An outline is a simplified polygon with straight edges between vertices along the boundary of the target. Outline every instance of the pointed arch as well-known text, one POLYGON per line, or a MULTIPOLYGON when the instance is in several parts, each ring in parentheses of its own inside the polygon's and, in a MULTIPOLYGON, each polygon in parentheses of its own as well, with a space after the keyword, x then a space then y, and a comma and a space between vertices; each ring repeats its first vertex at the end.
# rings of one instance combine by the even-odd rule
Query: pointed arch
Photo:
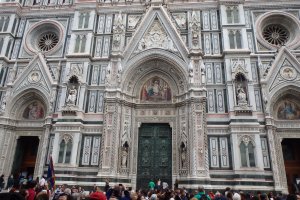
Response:
POLYGON ((123 75, 122 86, 123 86, 122 90, 131 95, 136 96, 140 95, 141 88, 144 83, 148 80, 150 76, 154 77, 155 76, 162 78, 166 81, 175 95, 183 93, 187 90, 188 80, 187 73, 187 65, 183 60, 177 58, 170 52, 158 49, 150 49, 140 53, 130 60, 127 64, 127 66, 124 70, 123 75))
POLYGON ((290 86, 283 87, 271 96, 271 102, 267 107, 266 109, 270 111, 271 116, 276 119, 283 120, 290 120, 288 119, 299 120, 300 118, 300 113, 299 106, 298 102, 300 101, 300 88, 299 86, 289 85, 290 86), (290 113, 288 117, 279 117, 282 116, 286 116, 286 112, 290 112, 292 111, 294 113, 290 113), (290 105, 290 109, 292 110, 287 110, 290 105), (283 112, 281 113, 277 113, 281 111, 283 112), (293 114, 293 117, 290 115, 293 114), (285 108, 282 107, 284 106, 285 108))
POLYGON ((25 119, 40 119, 40 120, 45 118, 46 117, 48 112, 49 112, 50 104, 49 100, 50 98, 41 91, 33 88, 31 89, 26 90, 19 94, 10 98, 12 100, 9 102, 7 102, 8 104, 7 108, 8 112, 10 118, 13 118, 18 120, 25 119), (24 113, 28 111, 25 110, 28 109, 30 105, 35 106, 37 110, 38 109, 40 113, 37 114, 37 116, 30 116, 26 117, 24 113))

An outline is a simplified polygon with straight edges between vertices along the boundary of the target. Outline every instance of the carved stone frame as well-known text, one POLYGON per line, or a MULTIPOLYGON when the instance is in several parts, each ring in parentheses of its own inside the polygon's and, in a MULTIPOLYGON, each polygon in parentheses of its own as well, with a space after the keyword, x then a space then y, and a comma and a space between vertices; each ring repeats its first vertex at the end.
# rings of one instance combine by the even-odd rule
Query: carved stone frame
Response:
POLYGON ((178 170, 177 163, 178 165, 177 157, 178 159, 177 142, 177 128, 176 126, 177 116, 159 116, 155 115, 149 116, 140 117, 139 118, 138 113, 141 109, 136 109, 135 119, 133 122, 133 131, 132 144, 136 144, 132 146, 131 156, 129 157, 133 158, 132 162, 130 164, 130 169, 131 169, 130 173, 130 177, 132 181, 132 187, 136 187, 137 177, 137 173, 138 151, 138 143, 139 129, 142 123, 167 123, 169 124, 171 129, 172 129, 172 182, 174 182, 176 178, 176 174, 178 174, 178 170))

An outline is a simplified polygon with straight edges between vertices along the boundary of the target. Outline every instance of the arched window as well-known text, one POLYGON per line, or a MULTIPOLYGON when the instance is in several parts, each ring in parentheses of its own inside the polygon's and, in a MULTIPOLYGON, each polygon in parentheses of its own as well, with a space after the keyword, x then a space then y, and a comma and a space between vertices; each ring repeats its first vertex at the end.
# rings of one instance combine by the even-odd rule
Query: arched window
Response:
POLYGON ((233 31, 230 31, 229 36, 230 49, 235 49, 235 36, 233 31))
POLYGON ((86 13, 85 18, 84 28, 88 28, 89 21, 90 15, 89 17, 89 13, 86 13))
POLYGON ((232 13, 233 11, 233 19, 234 23, 239 23, 239 11, 237 7, 234 7, 232 13))
POLYGON ((0 38, 0 54, 1 56, 1 52, 3 47, 4 39, 2 38, 0 38))
POLYGON ((81 39, 80 41, 80 36, 78 35, 75 42, 75 48, 74 52, 77 53, 79 52, 80 45, 81 39))
POLYGON ((228 38, 229 36, 229 41, 230 49, 241 49, 242 47, 242 36, 239 30, 231 30, 229 33, 228 38))
POLYGON ((85 52, 86 40, 87 40, 85 35, 78 35, 75 42, 75 46, 74 53, 76 53, 85 52))
POLYGON ((4 18, 5 20, 4 19, 5 22, 3 30, 3 32, 6 32, 8 27, 10 18, 8 16, 4 18))
POLYGON ((8 57, 9 55, 10 50, 11 46, 12 40, 9 40, 6 50, 5 56, 8 57))
POLYGON ((227 23, 232 23, 233 22, 232 15, 232 11, 230 7, 227 7, 226 11, 227 15, 227 23))
POLYGON ((84 15, 82 12, 79 17, 79 23, 78 27, 81 28, 82 28, 83 25, 84 15))
POLYGON ((0 31, 1 33, 3 28, 4 22, 4 17, 0 17, 0 31))
POLYGON ((83 36, 81 42, 81 48, 80 52, 85 52, 86 40, 86 36, 83 36))
POLYGON ((62 139, 62 140, 60 144, 59 154, 58 163, 70 163, 71 158, 72 144, 72 140, 69 138, 65 139, 66 138, 62 139))
POLYGON ((227 7, 226 11, 227 17, 227 23, 231 24, 232 23, 239 23, 239 12, 238 7, 227 7))
POLYGON ((236 31, 236 47, 237 49, 241 49, 242 47, 242 43, 241 38, 242 40, 240 31, 236 31))
POLYGON ((251 141, 250 141, 246 143, 243 140, 240 145, 240 150, 241 162, 241 166, 244 167, 255 167, 255 161, 254 146, 251 141))

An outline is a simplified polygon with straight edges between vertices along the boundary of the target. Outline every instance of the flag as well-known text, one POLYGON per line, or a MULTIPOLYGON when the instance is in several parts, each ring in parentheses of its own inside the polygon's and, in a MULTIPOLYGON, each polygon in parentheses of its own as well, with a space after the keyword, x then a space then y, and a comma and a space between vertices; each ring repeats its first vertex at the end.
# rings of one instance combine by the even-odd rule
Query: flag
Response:
POLYGON ((54 168, 52 156, 50 156, 50 162, 48 166, 47 179, 50 190, 51 189, 55 190, 55 177, 54 168))

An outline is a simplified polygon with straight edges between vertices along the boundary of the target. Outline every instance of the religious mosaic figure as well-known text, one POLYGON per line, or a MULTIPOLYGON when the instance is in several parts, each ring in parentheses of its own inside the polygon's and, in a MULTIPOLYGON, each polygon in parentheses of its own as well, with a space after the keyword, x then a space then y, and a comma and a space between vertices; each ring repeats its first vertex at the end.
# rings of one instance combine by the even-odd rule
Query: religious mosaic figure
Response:
POLYGON ((290 100, 285 100, 279 104, 277 115, 278 119, 289 120, 295 120, 300 119, 300 109, 298 105, 292 101, 290 100))
POLYGON ((141 93, 141 101, 170 101, 171 99, 171 90, 168 84, 163 79, 156 77, 153 78, 149 80, 143 85, 141 93))
POLYGON ((23 113, 23 117, 26 119, 34 120, 38 119, 42 119, 44 116, 44 111, 43 107, 40 102, 34 102, 32 103, 26 107, 23 113))

